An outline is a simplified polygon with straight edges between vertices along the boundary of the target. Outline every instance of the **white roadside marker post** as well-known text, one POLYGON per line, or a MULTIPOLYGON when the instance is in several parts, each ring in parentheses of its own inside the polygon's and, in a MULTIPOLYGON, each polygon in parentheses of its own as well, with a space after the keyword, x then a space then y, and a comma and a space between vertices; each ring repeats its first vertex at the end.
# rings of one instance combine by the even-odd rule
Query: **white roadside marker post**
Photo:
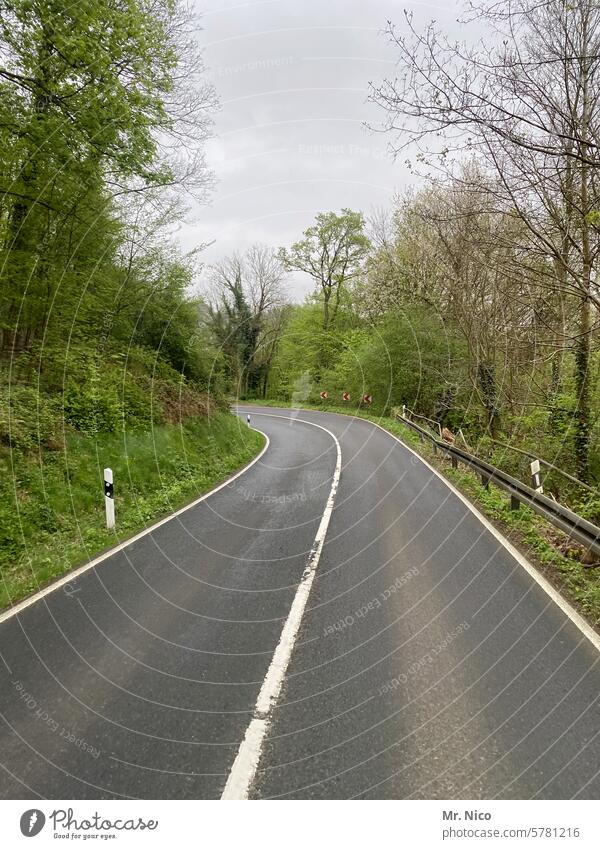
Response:
POLYGON ((247 416, 247 424, 249 428, 251 423, 250 415, 249 413, 247 416))
POLYGON ((108 468, 104 468, 104 488, 106 517, 106 523, 107 529, 114 529, 115 525, 114 491, 113 484, 113 476, 112 469, 108 468))
POLYGON ((531 462, 530 466, 531 474, 531 484, 533 489, 538 493, 543 494, 543 486, 541 485, 540 472, 540 461, 536 459, 531 462))

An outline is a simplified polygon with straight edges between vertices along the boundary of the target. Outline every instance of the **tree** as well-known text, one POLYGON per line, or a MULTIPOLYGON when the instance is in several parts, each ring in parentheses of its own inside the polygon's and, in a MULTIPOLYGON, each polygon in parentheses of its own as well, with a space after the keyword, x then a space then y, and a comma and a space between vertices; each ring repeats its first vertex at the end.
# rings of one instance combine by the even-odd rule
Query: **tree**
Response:
POLYGON ((302 240, 293 244, 289 250, 281 249, 280 256, 287 268, 299 270, 309 275, 316 283, 321 295, 323 307, 322 329, 326 334, 335 323, 343 288, 360 274, 370 245, 369 240, 364 231, 365 223, 363 214, 346 208, 339 215, 334 212, 321 213, 316 216, 316 223, 304 231, 302 240))
POLYGON ((56 325, 50 310, 60 301, 75 309, 95 268, 94 287, 111 279, 98 272, 115 253, 123 210, 119 200, 128 193, 154 192, 179 183, 203 193, 209 180, 202 159, 202 146, 210 126, 210 110, 215 102, 211 87, 190 85, 202 70, 198 52, 190 40, 189 16, 178 3, 167 0, 134 0, 125 4, 101 0, 65 4, 54 0, 3 0, 0 21, 0 252, 2 315, 0 327, 0 353, 28 349, 56 325))
POLYGON ((576 303, 579 313, 577 330, 571 336, 576 363, 575 444, 580 478, 587 477, 591 429, 589 376, 591 336, 600 303, 594 280, 600 248, 597 220, 600 124, 600 7, 595 0, 545 0, 534 5, 525 0, 505 0, 469 6, 479 22, 488 25, 487 38, 475 46, 448 43, 431 24, 423 33, 417 33, 408 14, 409 36, 398 35, 391 24, 389 32, 400 53, 401 76, 374 89, 373 98, 388 111, 387 128, 398 134, 398 151, 416 140, 430 166, 452 172, 454 154, 466 151, 477 156, 495 173, 494 196, 499 209, 517 215, 523 224, 520 256, 524 268, 537 277, 537 285, 561 299, 559 314, 567 302, 576 303))
POLYGON ((210 267, 210 281, 213 296, 209 312, 209 326, 227 361, 230 378, 239 392, 255 394, 261 389, 264 394, 268 377, 268 372, 278 340, 285 324, 285 293, 283 284, 285 269, 273 250, 264 245, 255 244, 244 254, 233 254, 210 267))

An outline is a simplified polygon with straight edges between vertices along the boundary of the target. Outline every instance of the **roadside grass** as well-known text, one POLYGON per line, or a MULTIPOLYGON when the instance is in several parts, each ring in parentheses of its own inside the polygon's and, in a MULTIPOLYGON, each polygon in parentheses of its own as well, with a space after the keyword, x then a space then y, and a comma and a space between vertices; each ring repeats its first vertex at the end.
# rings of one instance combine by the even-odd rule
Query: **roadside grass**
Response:
POLYGON ((251 460, 264 445, 264 436, 240 423, 238 417, 219 411, 206 418, 190 418, 182 425, 159 425, 145 432, 87 435, 75 432, 67 434, 61 450, 17 451, 2 447, 0 456, 0 608, 9 606, 107 548, 117 544, 207 491, 251 460), (108 531, 105 527, 103 472, 104 467, 112 467, 115 484, 116 530, 108 531))
POLYGON ((251 405, 274 407, 290 407, 349 415, 375 422, 402 440, 439 471, 461 491, 544 575, 580 612, 597 630, 600 625, 600 569, 591 568, 582 562, 583 548, 575 543, 570 543, 566 535, 548 523, 528 507, 521 505, 519 510, 511 510, 509 496, 492 485, 486 490, 475 473, 464 468, 452 469, 449 460, 434 452, 431 444, 421 441, 418 435, 400 422, 390 417, 370 414, 364 410, 331 405, 299 404, 290 405, 288 401, 265 401, 239 402, 240 406, 251 405))

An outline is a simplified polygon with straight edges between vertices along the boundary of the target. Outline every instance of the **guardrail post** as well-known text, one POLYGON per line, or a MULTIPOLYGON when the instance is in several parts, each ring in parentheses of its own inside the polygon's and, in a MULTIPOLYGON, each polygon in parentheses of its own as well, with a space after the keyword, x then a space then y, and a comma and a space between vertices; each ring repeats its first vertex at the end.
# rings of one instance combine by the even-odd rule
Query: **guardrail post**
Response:
MULTIPOLYGON (((500 469, 492 467, 489 463, 470 453, 464 453, 459 449, 440 441, 435 440, 435 446, 444 457, 451 459, 453 469, 460 468, 460 462, 469 469, 471 473, 480 478, 482 486, 489 490, 492 482, 510 498, 510 510, 519 510, 521 504, 525 504, 553 525, 568 533, 571 537, 584 545, 600 558, 600 528, 577 514, 571 509, 559 503, 551 496, 550 500, 543 493, 540 468, 542 464, 567 476, 576 483, 581 483, 546 461, 533 458, 531 454, 523 451, 518 453, 526 454, 531 464, 532 481, 530 486, 500 469)), ((406 424, 419 434, 421 441, 427 439, 434 441, 433 435, 421 429, 419 425, 406 418, 406 424)), ((413 415, 409 409, 408 414, 413 415)))

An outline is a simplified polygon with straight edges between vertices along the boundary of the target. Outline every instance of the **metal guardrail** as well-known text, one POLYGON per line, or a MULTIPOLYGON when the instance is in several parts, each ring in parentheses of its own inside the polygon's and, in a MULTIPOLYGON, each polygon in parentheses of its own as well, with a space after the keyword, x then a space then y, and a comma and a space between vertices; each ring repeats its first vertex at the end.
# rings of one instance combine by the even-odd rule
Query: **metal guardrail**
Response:
POLYGON ((598 495, 598 490, 591 486, 585 483, 569 473, 561 469, 552 463, 539 456, 534 452, 518 448, 494 439, 490 441, 499 446, 508 449, 532 460, 537 459, 540 464, 546 468, 559 474, 563 477, 581 488, 598 495))
MULTIPOLYGON (((547 470, 554 472, 577 486, 590 492, 597 496, 600 496, 600 491, 596 488, 589 485, 545 459, 540 457, 538 453, 531 450, 525 450, 500 441, 495 439, 490 439, 493 444, 509 450, 527 458, 531 461, 536 461, 547 470)), ((436 427, 434 428, 442 438, 442 425, 437 421, 416 413, 404 405, 402 405, 402 412, 405 418, 408 412, 411 421, 416 418, 427 422, 436 427)), ((455 435, 461 439, 465 448, 470 451, 470 448, 463 433, 462 428, 458 428, 455 435)))
POLYGON ((442 428, 439 422, 422 415, 417 414, 412 411, 409 411, 412 418, 417 418, 427 422, 435 426, 437 430, 441 439, 442 433, 442 428))
POLYGON ((511 496, 511 509, 517 509, 521 503, 525 504, 553 525, 566 533, 568 537, 575 540, 583 545, 596 556, 600 556, 600 528, 590 522, 563 505, 540 493, 503 471, 472 454, 449 443, 437 438, 431 432, 394 410, 395 418, 419 434, 422 439, 428 439, 435 448, 451 458, 453 466, 457 467, 459 462, 475 471, 481 478, 483 486, 488 487, 491 482, 511 496))

